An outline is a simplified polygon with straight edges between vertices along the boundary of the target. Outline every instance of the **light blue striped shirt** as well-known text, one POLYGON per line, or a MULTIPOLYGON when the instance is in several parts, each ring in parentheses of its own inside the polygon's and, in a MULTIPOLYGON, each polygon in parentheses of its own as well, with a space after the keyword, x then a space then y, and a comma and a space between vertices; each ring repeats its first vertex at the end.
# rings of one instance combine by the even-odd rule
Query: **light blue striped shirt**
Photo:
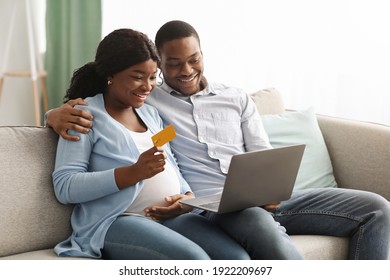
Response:
POLYGON ((178 137, 171 141, 171 147, 177 159, 181 172, 195 194, 199 196, 217 193, 222 190, 232 155, 250 151, 271 148, 268 137, 254 103, 248 94, 240 89, 226 86, 221 84, 210 83, 205 89, 191 96, 186 96, 176 92, 165 84, 153 90, 146 102, 157 108, 165 126, 173 122, 178 137))

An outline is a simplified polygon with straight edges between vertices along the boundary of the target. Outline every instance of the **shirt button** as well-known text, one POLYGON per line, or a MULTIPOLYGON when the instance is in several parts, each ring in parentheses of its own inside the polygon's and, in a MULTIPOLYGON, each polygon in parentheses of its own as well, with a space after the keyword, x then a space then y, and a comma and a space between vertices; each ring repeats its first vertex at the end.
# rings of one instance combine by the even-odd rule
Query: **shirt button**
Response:
POLYGON ((202 142, 203 142, 204 138, 203 140, 203 137, 199 137, 199 141, 202 142))

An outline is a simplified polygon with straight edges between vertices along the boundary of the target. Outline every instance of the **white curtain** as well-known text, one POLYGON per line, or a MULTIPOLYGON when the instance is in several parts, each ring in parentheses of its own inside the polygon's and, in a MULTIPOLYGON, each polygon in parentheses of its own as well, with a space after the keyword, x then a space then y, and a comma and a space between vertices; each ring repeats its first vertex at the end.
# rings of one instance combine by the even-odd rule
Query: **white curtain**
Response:
POLYGON ((208 79, 243 88, 249 93, 267 87, 275 87, 282 93, 287 109, 302 109, 313 106, 317 113, 390 125, 390 38, 388 31, 390 24, 390 7, 385 0, 252 0, 222 0, 187 2, 176 0, 159 1, 155 0, 137 2, 122 0, 111 1, 103 0, 103 36, 116 28, 128 27, 140 30, 146 33, 153 39, 158 28, 167 21, 175 19, 185 20, 194 26, 200 34, 205 63, 205 74, 208 79))

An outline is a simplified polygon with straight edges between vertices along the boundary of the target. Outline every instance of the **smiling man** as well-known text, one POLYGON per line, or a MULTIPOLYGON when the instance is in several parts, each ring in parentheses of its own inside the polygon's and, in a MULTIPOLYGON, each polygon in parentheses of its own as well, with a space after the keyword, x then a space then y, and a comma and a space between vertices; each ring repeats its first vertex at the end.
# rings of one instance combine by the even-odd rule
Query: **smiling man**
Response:
MULTIPOLYGON (((166 124, 175 123, 178 137, 171 142, 171 146, 178 161, 181 172, 197 196, 215 193, 221 191, 232 155, 271 147, 260 117, 248 95, 240 89, 206 81, 203 75, 204 66, 199 36, 192 26, 182 21, 171 21, 162 26, 156 34, 155 43, 161 58, 160 68, 164 77, 164 84, 156 88, 148 100, 149 104, 154 105, 166 124)), ((349 189, 334 188, 330 189, 313 189, 296 191, 288 201, 284 201, 275 207, 250 208, 240 212, 220 215, 207 212, 203 214, 218 225, 242 245, 252 257, 275 258, 299 258, 293 245, 286 235, 286 231, 290 234, 317 234, 350 237, 348 259, 387 259, 389 252, 390 209, 387 201, 378 194, 349 189), (263 208, 273 210, 268 212, 263 208)))
POLYGON ((202 55, 198 41, 195 37, 189 37, 187 38, 176 39, 164 43, 161 47, 160 54, 163 60, 161 64, 164 68, 164 82, 168 84, 171 87, 184 94, 192 94, 198 92, 205 86, 201 85, 200 81, 203 76, 203 62, 202 55))

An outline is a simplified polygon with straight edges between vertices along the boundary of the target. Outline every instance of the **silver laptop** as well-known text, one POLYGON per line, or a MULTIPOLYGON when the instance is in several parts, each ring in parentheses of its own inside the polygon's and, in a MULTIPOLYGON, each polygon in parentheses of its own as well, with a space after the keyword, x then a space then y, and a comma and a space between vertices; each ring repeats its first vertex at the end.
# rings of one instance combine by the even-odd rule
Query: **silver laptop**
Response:
POLYGON ((261 206, 287 200, 291 197, 305 147, 305 144, 301 144, 239 154, 232 157, 231 162, 222 193, 194 198, 180 201, 180 203, 205 210, 218 213, 226 213, 236 211, 255 206, 261 206))

